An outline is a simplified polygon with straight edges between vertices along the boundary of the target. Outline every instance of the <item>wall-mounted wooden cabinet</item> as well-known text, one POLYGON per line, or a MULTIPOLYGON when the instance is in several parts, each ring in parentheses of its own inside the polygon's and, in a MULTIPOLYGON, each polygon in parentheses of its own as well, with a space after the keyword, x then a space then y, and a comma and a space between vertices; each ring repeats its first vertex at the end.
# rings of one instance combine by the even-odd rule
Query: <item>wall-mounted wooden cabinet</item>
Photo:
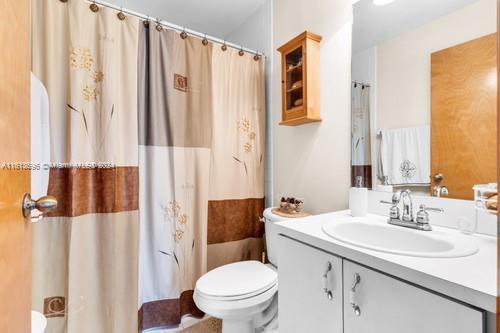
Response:
POLYGON ((282 57, 282 118, 281 125, 295 126, 307 123, 321 121, 320 114, 320 74, 319 65, 321 36, 305 31, 278 49, 282 57))

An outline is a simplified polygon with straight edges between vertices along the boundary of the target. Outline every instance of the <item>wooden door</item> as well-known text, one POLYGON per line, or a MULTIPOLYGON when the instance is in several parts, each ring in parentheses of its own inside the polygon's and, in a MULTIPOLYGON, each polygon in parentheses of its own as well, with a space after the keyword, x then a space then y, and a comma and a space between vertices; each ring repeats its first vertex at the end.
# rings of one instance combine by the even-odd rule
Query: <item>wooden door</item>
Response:
POLYGON ((279 307, 279 331, 289 333, 317 332, 322 333, 342 333, 342 260, 330 254, 290 239, 283 237, 279 237, 279 263, 278 267, 279 285, 278 299, 279 307), (327 291, 331 292, 330 298, 327 291))
POLYGON ((449 197, 463 199, 473 199, 472 185, 496 182, 496 144, 497 128, 496 123, 497 101, 497 37, 495 33, 431 54, 431 177, 432 187, 436 185, 447 185, 449 190, 449 197), (433 176, 440 173, 445 177, 442 181, 436 181, 433 176))
POLYGON ((344 260, 344 333, 402 333, 484 333, 484 313, 479 310, 440 296, 380 273, 374 271, 351 262, 344 260), (355 274, 360 275, 359 283, 355 286, 353 294, 351 293, 355 274), (351 301, 358 307, 359 313, 355 313, 351 301))
POLYGON ((29 43, 30 19, 29 0, 0 0, 0 172, 0 332, 25 333, 30 332, 31 308, 31 235, 30 224, 22 218, 21 205, 23 193, 30 191, 30 170, 9 170, 5 163, 15 163, 11 166, 19 166, 19 162, 30 162, 30 109, 30 54, 29 43))

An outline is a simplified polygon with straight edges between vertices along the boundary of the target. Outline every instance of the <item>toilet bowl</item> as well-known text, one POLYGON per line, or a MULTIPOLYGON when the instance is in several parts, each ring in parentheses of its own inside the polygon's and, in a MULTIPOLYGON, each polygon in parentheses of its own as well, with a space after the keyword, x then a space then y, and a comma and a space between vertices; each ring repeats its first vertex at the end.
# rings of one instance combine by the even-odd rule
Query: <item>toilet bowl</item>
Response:
POLYGON ((267 252, 270 264, 263 264, 257 261, 244 261, 221 266, 205 274, 197 281, 193 298, 198 308, 207 314, 222 320, 222 333, 255 333, 257 329, 260 332, 276 332, 278 307, 277 297, 278 285, 278 278, 276 268, 278 263, 275 250, 277 238, 277 234, 274 230, 274 223, 284 219, 271 212, 271 208, 264 210, 267 252))
POLYGON ((31 311, 31 333, 44 333, 47 325, 47 320, 45 316, 39 312, 35 311, 31 311))

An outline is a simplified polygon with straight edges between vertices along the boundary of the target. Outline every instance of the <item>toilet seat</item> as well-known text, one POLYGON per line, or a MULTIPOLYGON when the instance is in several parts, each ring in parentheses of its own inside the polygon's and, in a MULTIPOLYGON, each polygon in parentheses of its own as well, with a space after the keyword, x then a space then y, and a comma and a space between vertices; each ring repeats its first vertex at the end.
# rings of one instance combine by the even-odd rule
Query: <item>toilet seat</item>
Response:
POLYGON ((193 298, 198 308, 204 312, 217 318, 223 319, 223 326, 224 324, 224 320, 230 320, 252 318, 268 308, 272 301, 277 295, 278 285, 277 282, 274 286, 260 294, 245 298, 233 300, 208 298, 195 289, 193 298))
MULTIPOLYGON (((277 297, 278 285, 278 279, 276 271, 257 261, 245 261, 219 267, 209 272, 203 276, 197 281, 193 297, 195 302, 199 309, 212 316, 223 319, 223 327, 228 326, 230 322, 237 325, 241 320, 241 323, 253 323, 256 317, 263 313, 277 297)), ((247 332, 244 330, 240 330, 241 332, 247 332)))
POLYGON ((277 273, 273 270, 265 265, 257 261, 244 261, 222 266, 211 271, 206 274, 199 279, 196 284, 196 291, 202 298, 218 301, 236 301, 251 298, 264 293, 277 285, 278 281, 277 273))

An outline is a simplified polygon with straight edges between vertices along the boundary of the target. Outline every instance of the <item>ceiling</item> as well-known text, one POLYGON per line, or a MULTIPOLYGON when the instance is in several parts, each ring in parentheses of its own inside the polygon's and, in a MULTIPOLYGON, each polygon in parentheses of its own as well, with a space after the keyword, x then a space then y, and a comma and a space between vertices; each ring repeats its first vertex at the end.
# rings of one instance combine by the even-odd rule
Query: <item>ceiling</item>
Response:
POLYGON ((353 53, 361 51, 376 45, 383 41, 394 37, 405 31, 409 31, 438 18, 479 0, 396 0, 391 4, 383 6, 375 6, 372 0, 358 0, 354 5, 353 44, 353 53))
POLYGON ((178 25, 216 37, 223 38, 232 32, 242 24, 268 0, 103 0, 106 2, 121 6, 125 8, 173 23, 178 25))

